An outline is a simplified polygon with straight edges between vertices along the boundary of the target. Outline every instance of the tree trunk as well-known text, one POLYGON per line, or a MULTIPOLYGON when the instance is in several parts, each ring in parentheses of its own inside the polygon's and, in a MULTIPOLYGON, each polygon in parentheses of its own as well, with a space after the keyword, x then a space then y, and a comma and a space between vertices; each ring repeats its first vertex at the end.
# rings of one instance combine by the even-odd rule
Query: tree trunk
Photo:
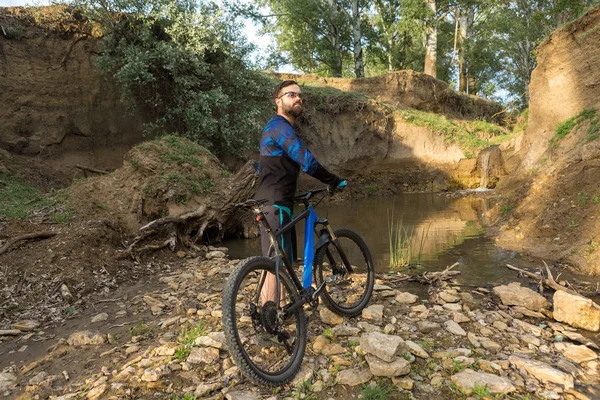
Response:
POLYGON ((361 43, 362 34, 358 0, 353 0, 352 3, 353 32, 354 56, 355 68, 355 72, 356 78, 360 78, 364 77, 364 73, 363 54, 361 43))
POLYGON ((436 0, 425 0, 427 5, 433 12, 433 16, 431 20, 427 25, 426 30, 426 41, 425 48, 426 52, 425 59, 424 73, 435 78, 437 69, 437 35, 436 0))
POLYGON ((468 74, 466 54, 466 47, 470 28, 473 22, 473 13, 472 9, 466 8, 461 11, 458 20, 459 24, 458 37, 458 46, 459 44, 458 53, 459 79, 459 92, 467 93, 468 78, 468 74))
POLYGON ((343 70, 342 61, 340 39, 340 34, 338 25, 339 14, 338 9, 337 0, 329 0, 330 14, 331 14, 329 34, 332 47, 333 51, 333 64, 332 72, 334 77, 342 77, 342 72, 343 70))

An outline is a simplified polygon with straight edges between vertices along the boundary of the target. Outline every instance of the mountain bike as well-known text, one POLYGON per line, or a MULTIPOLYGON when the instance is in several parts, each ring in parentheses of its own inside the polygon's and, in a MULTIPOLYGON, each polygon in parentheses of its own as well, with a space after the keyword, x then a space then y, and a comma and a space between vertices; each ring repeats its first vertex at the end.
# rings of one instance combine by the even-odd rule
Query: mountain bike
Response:
POLYGON ((335 190, 328 187, 297 195, 294 200, 304 206, 303 210, 288 223, 273 231, 268 224, 263 207, 267 200, 251 200, 235 205, 250 210, 269 236, 271 247, 270 257, 258 256, 244 260, 231 274, 224 288, 222 303, 222 320, 228 349, 237 366, 249 380, 258 385, 280 386, 289 382, 294 378, 301 366, 307 342, 307 328, 308 320, 304 312, 305 304, 316 310, 320 298, 331 311, 341 316, 352 317, 359 315, 370 300, 374 284, 374 268, 370 251, 362 238, 350 229, 333 229, 326 218, 318 219, 310 202, 315 195, 322 195, 315 207, 321 202, 327 193, 332 194, 335 190), (305 238, 304 267, 301 281, 282 245, 283 235, 294 227, 302 220, 306 220, 305 238), (264 291, 265 283, 275 275, 275 299, 265 300, 264 291))

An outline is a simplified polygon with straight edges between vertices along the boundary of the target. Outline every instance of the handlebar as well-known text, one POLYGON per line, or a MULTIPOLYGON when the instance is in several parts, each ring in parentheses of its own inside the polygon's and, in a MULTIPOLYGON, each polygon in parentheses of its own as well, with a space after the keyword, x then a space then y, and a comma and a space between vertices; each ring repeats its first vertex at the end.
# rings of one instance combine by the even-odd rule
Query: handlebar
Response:
MULTIPOLYGON (((299 194, 294 197, 294 202, 301 202, 307 204, 310 199, 315 195, 325 192, 329 193, 332 197, 335 193, 343 190, 343 188, 335 187, 329 185, 323 188, 313 190, 303 193, 299 194)), ((269 200, 263 199, 258 200, 252 199, 248 199, 250 200, 234 204, 235 207, 261 206, 269 200)))

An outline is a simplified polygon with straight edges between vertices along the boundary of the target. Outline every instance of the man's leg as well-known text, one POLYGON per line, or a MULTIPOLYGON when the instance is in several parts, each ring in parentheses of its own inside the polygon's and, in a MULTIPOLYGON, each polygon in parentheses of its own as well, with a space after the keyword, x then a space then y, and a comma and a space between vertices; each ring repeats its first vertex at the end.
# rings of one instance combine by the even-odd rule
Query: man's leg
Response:
MULTIPOLYGON (((267 221, 273 231, 286 224, 291 220, 291 216, 279 207, 269 206, 265 206, 264 209, 267 221)), ((268 273, 267 272, 264 283, 261 289, 260 300, 260 304, 262 305, 269 301, 276 301, 276 278, 274 274, 268 273)), ((268 257, 274 254, 270 254, 271 246, 269 236, 261 226, 261 242, 263 255, 268 257)), ((282 245, 286 253, 291 252, 291 235, 288 231, 284 236, 282 245)), ((285 305, 285 294, 283 284, 280 283, 280 305, 285 305)))

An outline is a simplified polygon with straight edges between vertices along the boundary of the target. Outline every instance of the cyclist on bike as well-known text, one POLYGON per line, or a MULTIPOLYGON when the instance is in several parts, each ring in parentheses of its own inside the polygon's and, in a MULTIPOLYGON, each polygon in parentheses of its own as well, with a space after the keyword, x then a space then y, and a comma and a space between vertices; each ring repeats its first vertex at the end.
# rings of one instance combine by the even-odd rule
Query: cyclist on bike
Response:
MULTIPOLYGON (((264 209, 267 221, 271 228, 275 229, 291 221, 297 182, 300 170, 333 187, 346 187, 346 181, 325 169, 316 159, 298 136, 294 127, 295 119, 300 116, 303 110, 301 89, 294 80, 286 80, 277 85, 274 89, 272 96, 277 108, 277 114, 268 122, 263 131, 260 143, 260 179, 259 186, 255 195, 255 199, 269 199, 264 209)), ((275 276, 269 274, 261 292, 261 303, 275 299, 276 287, 275 276)), ((282 247, 291 261, 295 260, 295 234, 290 230, 282 237, 282 247)), ((262 255, 269 256, 270 245, 269 237, 261 227, 262 255)))

